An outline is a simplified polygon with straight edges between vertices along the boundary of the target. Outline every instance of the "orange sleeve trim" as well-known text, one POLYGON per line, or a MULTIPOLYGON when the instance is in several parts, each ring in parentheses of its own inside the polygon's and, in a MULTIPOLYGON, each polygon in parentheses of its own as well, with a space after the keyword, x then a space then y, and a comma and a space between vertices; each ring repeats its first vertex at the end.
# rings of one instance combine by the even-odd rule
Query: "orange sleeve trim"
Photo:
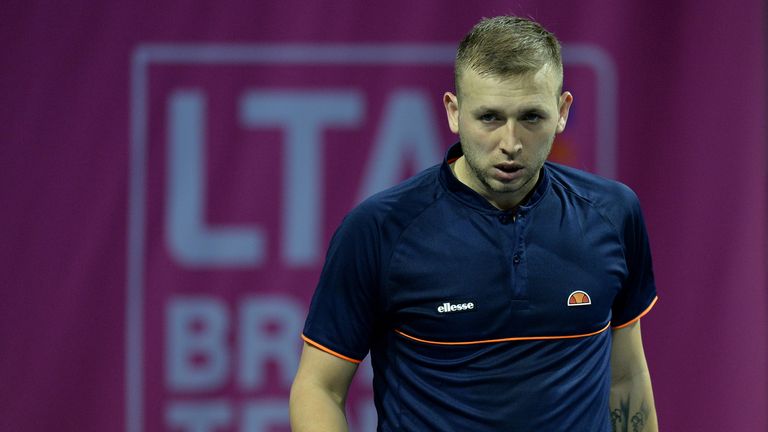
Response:
POLYGON ((334 351, 310 339, 302 334, 301 336, 303 340, 307 343, 320 350, 339 358, 353 363, 358 364, 362 363, 362 360, 359 360, 348 357, 334 351))
POLYGON ((416 341, 429 344, 449 346, 468 345, 517 341, 538 340, 570 339, 588 337, 602 333, 610 328, 610 321, 606 326, 599 330, 591 333, 573 335, 557 336, 541 336, 515 337, 495 339, 471 341, 447 342, 426 340, 409 335, 397 329, 394 331, 398 334, 406 338, 416 341))
POLYGON ((613 327, 614 330, 623 328, 628 326, 638 321, 644 316, 651 310, 658 300, 658 296, 656 296, 648 307, 641 313, 635 318, 628 322, 618 326, 613 327))

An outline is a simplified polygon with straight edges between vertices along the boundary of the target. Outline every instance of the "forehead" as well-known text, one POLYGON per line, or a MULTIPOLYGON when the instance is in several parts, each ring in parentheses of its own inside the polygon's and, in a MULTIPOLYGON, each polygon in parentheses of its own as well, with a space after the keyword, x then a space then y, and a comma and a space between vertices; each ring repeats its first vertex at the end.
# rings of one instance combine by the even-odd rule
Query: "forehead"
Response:
POLYGON ((480 74, 471 69, 467 70, 461 75, 459 83, 461 89, 460 102, 467 104, 487 104, 497 102, 507 105, 511 103, 532 103, 549 105, 557 103, 561 84, 559 75, 553 68, 545 66, 537 71, 524 74, 500 77, 496 75, 480 74))

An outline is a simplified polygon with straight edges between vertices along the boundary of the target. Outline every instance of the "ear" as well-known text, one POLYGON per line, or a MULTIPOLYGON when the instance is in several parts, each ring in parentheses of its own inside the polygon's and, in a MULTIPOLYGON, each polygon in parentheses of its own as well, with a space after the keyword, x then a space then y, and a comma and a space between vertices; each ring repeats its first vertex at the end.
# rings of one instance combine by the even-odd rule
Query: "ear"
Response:
POLYGON ((567 121, 570 107, 573 101, 573 97, 571 93, 566 91, 560 96, 559 101, 559 116, 558 121, 557 128, 556 132, 559 133, 563 132, 566 126, 567 121))
POLYGON ((455 134, 459 134, 459 111, 458 100, 457 96, 450 92, 446 92, 443 97, 443 101, 445 108, 449 126, 451 131, 455 134))

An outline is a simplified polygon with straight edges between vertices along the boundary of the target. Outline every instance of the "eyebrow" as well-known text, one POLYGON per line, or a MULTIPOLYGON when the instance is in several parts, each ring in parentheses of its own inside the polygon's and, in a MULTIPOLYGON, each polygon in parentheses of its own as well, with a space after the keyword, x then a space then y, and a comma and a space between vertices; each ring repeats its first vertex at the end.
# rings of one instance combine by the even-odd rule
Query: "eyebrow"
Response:
MULTIPOLYGON (((531 104, 533 105, 524 106, 520 108, 518 112, 522 113, 535 112, 542 113, 546 113, 547 111, 545 107, 541 105, 535 104, 531 104)), ((482 105, 474 109, 470 110, 473 113, 489 112, 498 113, 504 112, 504 110, 498 108, 482 105)))

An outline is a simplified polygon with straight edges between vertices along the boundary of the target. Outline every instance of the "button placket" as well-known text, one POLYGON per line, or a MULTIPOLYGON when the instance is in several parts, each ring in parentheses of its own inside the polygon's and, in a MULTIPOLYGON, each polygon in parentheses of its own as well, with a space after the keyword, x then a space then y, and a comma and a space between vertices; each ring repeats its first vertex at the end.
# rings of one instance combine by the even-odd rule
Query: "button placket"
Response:
POLYGON ((525 244, 524 233, 525 229, 524 218, 524 214, 518 211, 514 215, 507 213, 507 223, 512 224, 506 231, 510 241, 508 250, 509 264, 511 272, 511 288, 516 307, 522 307, 522 303, 518 303, 527 298, 527 269, 524 261, 525 257, 525 244))

